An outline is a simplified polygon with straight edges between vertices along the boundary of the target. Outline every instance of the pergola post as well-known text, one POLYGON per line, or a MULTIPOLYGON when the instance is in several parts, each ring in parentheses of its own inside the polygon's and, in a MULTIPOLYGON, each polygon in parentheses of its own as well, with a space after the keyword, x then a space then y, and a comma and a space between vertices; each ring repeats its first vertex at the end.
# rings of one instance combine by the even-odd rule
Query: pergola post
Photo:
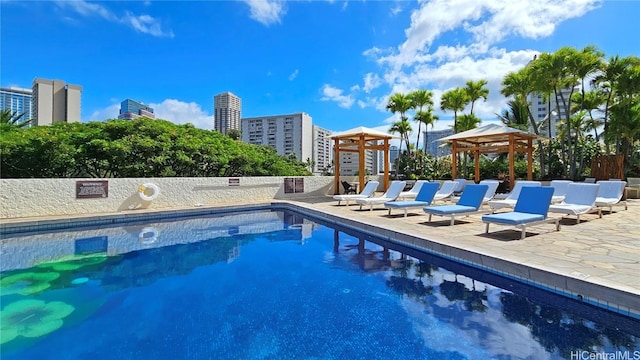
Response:
POLYGON ((480 151, 478 150, 476 150, 473 152, 474 156, 475 170, 474 179, 476 183, 479 183, 480 179, 480 163, 479 165, 480 160, 479 155, 480 157, 480 151))
POLYGON ((389 155, 390 147, 389 141, 386 137, 384 140, 384 171, 384 179, 383 181, 384 187, 386 190, 389 186, 389 163, 390 153, 389 155))
POLYGON ((457 140, 453 140, 452 143, 452 179, 456 179, 457 177, 457 151, 458 153, 457 144, 457 140))
POLYGON ((341 192, 339 191, 340 181, 340 160, 339 153, 340 155, 339 147, 339 143, 340 139, 335 137, 334 142, 334 194, 337 195, 341 192))
POLYGON ((365 173, 365 144, 364 135, 362 134, 359 138, 358 144, 359 162, 359 189, 363 189, 364 185, 365 173))
MULTIPOLYGON (((528 139, 527 142, 527 168, 528 180, 533 180, 533 150, 532 139, 528 139)), ((543 166, 542 163, 541 166, 543 166)))
POLYGON ((510 133, 508 137, 509 141, 508 147, 509 167, 509 176, 510 184, 509 182, 510 190, 512 190, 515 185, 515 142, 514 135, 510 133))

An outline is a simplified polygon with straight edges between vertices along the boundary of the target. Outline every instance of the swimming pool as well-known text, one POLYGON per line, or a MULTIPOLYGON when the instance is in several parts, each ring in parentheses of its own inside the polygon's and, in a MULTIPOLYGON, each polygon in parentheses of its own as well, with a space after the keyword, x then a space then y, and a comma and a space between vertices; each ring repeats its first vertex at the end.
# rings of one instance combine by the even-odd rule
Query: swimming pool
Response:
POLYGON ((640 355, 640 325, 639 321, 532 288, 447 260, 396 245, 356 231, 334 226, 287 210, 261 211, 144 221, 106 226, 9 235, 2 237, 1 292, 2 359, 209 359, 397 359, 404 358, 473 359, 571 358, 572 354, 625 352, 631 356, 640 355))

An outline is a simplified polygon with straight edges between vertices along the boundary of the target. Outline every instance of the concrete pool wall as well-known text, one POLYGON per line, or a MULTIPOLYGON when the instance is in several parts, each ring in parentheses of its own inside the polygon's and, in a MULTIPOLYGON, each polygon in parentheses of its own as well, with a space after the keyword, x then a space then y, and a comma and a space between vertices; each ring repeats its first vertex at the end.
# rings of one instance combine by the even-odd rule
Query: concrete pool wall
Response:
MULTIPOLYGON (((159 178, 120 178, 98 179, 86 178, 36 179, 0 179, 0 219, 60 215, 90 214, 142 209, 154 209, 257 202, 276 200, 293 200, 316 196, 326 196, 334 193, 334 176, 278 177, 263 177, 159 178), (155 184, 159 190, 159 194, 154 200, 146 201, 139 196, 139 186, 148 183, 155 184), (87 197, 78 193, 95 190, 99 192, 106 187, 107 192, 105 197, 87 197), (294 189, 285 187, 294 185, 294 189)), ((343 176, 340 180, 355 181, 355 176, 343 176)), ((368 176, 369 180, 378 180, 378 176, 368 176)), ((152 191, 148 190, 144 194, 152 195, 152 191)))

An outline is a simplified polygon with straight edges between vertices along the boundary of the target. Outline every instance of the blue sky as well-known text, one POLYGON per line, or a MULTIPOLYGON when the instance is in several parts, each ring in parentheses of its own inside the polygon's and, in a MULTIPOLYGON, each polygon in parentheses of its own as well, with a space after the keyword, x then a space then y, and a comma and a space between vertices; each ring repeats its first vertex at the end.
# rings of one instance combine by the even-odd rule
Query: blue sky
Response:
POLYGON ((466 80, 489 80, 489 100, 476 105, 476 112, 486 123, 494 120, 507 101, 500 93, 500 84, 505 73, 519 70, 538 52, 553 52, 565 45, 580 49, 587 45, 595 45, 608 56, 640 55, 640 1, 551 0, 313 1, 248 0, 242 1, 141 1, 134 2, 44 1, 1 1, 1 86, 30 87, 34 78, 59 79, 82 86, 82 121, 101 120, 117 117, 120 101, 129 98, 150 104, 159 117, 178 123, 190 122, 202 129, 213 128, 213 96, 229 90, 242 98, 244 117, 249 117, 301 112, 310 114, 315 125, 338 132, 362 125, 386 131, 395 118, 385 107, 389 94, 423 88, 433 91, 439 120, 435 128, 440 129, 452 125, 452 114, 439 111, 440 96, 446 90, 465 85, 466 80))

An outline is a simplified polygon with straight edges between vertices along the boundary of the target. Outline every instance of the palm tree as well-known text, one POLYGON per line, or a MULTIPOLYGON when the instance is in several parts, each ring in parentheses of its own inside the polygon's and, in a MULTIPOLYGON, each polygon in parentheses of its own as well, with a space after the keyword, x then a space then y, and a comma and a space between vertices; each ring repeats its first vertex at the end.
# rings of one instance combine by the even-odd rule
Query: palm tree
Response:
POLYGON ((599 119, 594 118, 594 110, 599 110, 601 105, 606 102, 606 94, 601 91, 592 90, 578 96, 574 95, 574 101, 576 110, 581 109, 588 114, 588 119, 585 119, 585 124, 584 131, 594 131, 595 140, 599 141, 598 129, 602 124, 599 119))
MULTIPOLYGON (((430 107, 434 105, 432 98, 432 92, 425 89, 420 89, 411 92, 408 96, 410 100, 412 108, 417 110, 414 118, 418 123, 418 132, 416 142, 416 149, 419 149, 419 143, 421 132, 421 127, 422 121, 418 119, 418 113, 423 113, 423 107, 428 106, 430 107)), ((426 115, 420 117, 424 119, 426 115)))
POLYGON ((504 109, 501 114, 496 114, 503 124, 515 128, 526 131, 528 128, 528 107, 527 102, 523 103, 520 97, 517 97, 507 102, 509 109, 504 109))
POLYGON ((408 135, 412 130, 410 123, 406 119, 395 122, 389 129, 389 132, 393 134, 398 133, 401 139, 400 144, 398 157, 396 160, 396 179, 398 179, 399 171, 398 166, 400 157, 402 153, 402 144, 404 140, 407 149, 409 152, 409 139, 408 135))
POLYGON ((486 88, 487 82, 486 80, 480 80, 476 82, 470 80, 466 82, 466 88, 464 88, 471 103, 470 115, 474 115, 474 105, 477 100, 481 98, 486 102, 490 89, 486 88))
POLYGON ((609 121, 609 111, 611 107, 616 101, 618 97, 618 91, 623 84, 626 83, 625 79, 628 75, 630 70, 639 66, 640 58, 633 56, 622 58, 615 56, 609 59, 608 63, 604 64, 603 68, 599 74, 595 76, 592 82, 595 86, 606 94, 607 98, 604 107, 604 117, 603 117, 605 140, 605 151, 610 154, 610 140, 615 136, 607 136, 609 121))
POLYGON ((454 112, 454 132, 457 128, 457 124, 458 112, 463 111, 465 107, 469 100, 467 93, 464 88, 456 88, 443 93, 441 100, 441 110, 445 111, 450 110, 454 112))
POLYGON ((18 111, 13 111, 9 109, 5 109, 0 111, 0 124, 19 128, 29 127, 33 123, 33 119, 21 120, 26 114, 25 112, 18 114, 18 111))
MULTIPOLYGON (((419 130, 421 124, 425 124, 425 138, 427 135, 427 129, 430 124, 433 129, 435 122, 439 117, 433 114, 433 108, 431 105, 425 110, 420 110, 415 114, 414 119, 419 123, 419 130)), ((425 139, 425 147, 428 143, 426 137, 425 139)), ((424 149, 425 154, 427 149, 424 149)))
MULTIPOLYGON (((406 95, 401 93, 396 93, 391 95, 388 101, 386 108, 394 114, 400 114, 400 121, 407 121, 408 119, 405 114, 409 110, 411 109, 411 102, 410 98, 406 95)), ((407 143, 407 150, 409 150, 408 141, 407 143)))
MULTIPOLYGON (((453 130, 457 133, 473 129, 477 127, 482 121, 476 116, 472 114, 464 114, 461 115, 457 124, 458 128, 453 130)), ((468 177, 467 157, 467 153, 465 151, 464 158, 464 165, 463 165, 465 172, 465 178, 468 177)))

